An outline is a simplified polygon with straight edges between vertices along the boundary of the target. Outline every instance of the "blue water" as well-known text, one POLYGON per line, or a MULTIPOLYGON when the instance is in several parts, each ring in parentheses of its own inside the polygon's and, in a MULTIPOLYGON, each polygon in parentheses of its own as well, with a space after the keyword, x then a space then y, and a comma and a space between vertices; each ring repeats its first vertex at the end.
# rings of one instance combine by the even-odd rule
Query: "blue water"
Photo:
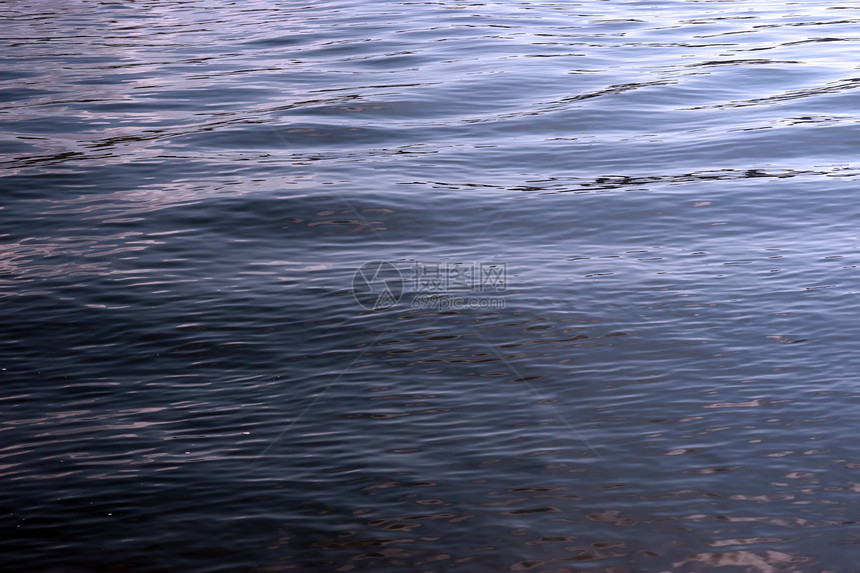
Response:
POLYGON ((857 100, 860 9, 849 3, 744 1, 418 2, 31 2, 4 3, 0 80, 0 539, 4 571, 363 571, 852 572, 860 558, 860 450, 857 446, 860 356, 860 221, 857 100))

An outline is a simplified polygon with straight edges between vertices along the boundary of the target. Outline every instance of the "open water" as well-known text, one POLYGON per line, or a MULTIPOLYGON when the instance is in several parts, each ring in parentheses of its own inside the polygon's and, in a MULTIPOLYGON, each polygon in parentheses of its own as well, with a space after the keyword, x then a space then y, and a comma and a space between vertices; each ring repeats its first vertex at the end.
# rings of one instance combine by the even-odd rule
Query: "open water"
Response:
POLYGON ((814 1, 503 1, 73 1, 13 0, 0 3, 0 549, 4 571, 92 571, 671 572, 849 572, 860 562, 860 268, 859 9, 855 3, 814 1))

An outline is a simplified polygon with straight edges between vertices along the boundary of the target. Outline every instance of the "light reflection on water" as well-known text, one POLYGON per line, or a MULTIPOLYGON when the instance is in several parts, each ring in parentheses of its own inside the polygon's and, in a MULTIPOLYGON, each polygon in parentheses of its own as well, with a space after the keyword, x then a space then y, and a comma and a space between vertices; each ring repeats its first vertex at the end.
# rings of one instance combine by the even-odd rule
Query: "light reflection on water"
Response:
POLYGON ((857 560, 854 497, 860 488, 853 437, 858 248, 854 132, 856 8, 810 2, 588 2, 571 3, 247 3, 21 4, 6 10, 5 65, 0 75, 3 187, 0 209, 0 404, 3 546, 9 569, 56 571, 128 570, 641 571, 848 571, 857 560), (505 268, 506 288, 428 293, 502 301, 498 307, 421 307, 415 267, 505 268), (361 307, 354 272, 370 261, 387 261, 403 275, 394 308, 376 312, 361 307))

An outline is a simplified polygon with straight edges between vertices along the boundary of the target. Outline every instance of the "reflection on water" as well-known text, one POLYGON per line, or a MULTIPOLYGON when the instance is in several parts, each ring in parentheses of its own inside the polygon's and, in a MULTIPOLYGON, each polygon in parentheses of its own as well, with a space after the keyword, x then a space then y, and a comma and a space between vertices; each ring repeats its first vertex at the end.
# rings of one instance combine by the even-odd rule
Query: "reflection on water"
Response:
POLYGON ((855 565, 859 458, 851 438, 855 418, 858 267, 854 90, 858 8, 817 3, 734 2, 416 3, 223 3, 194 0, 182 3, 20 4, 3 8, 5 65, 0 74, 0 146, 4 193, 0 202, 0 462, 3 550, 9 571, 256 571, 850 571, 855 565), (356 270, 381 263, 396 272, 355 282, 356 270), (355 286, 365 286, 385 310, 368 310, 355 286))

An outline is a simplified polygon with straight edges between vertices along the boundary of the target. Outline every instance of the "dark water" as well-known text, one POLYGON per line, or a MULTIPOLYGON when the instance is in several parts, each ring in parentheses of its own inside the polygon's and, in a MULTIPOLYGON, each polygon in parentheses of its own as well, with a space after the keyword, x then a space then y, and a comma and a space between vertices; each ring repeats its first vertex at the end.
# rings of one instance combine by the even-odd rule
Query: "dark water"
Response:
POLYGON ((860 10, 850 3, 741 1, 423 2, 4 2, 0 77, 0 325, 0 548, 5 571, 750 571, 854 571, 860 558, 860 449, 857 442, 860 286, 858 65, 860 10))

